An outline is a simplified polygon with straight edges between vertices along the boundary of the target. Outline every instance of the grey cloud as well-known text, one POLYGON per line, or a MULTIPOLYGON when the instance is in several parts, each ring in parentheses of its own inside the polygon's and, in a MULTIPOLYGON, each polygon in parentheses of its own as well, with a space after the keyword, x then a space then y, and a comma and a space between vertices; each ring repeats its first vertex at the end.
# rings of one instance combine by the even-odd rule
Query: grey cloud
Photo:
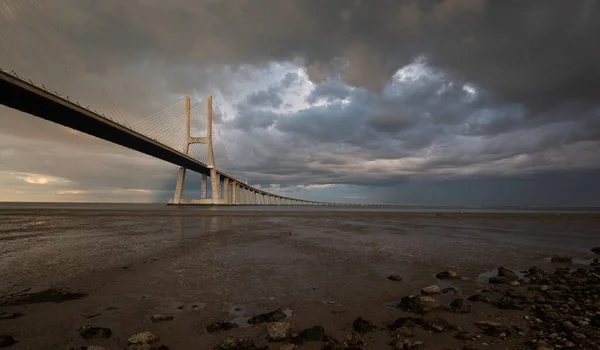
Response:
MULTIPOLYGON (((600 30, 600 6, 597 1, 486 1, 480 0, 406 1, 384 0, 376 2, 360 1, 186 1, 132 3, 119 1, 59 0, 50 5, 42 2, 40 11, 57 22, 78 49, 82 63, 73 50, 63 45, 45 20, 35 21, 28 3, 13 1, 16 20, 30 25, 32 32, 15 30, 14 58, 0 55, 2 66, 13 64, 19 72, 98 109, 111 111, 113 101, 128 120, 136 121, 175 102, 188 93, 197 103, 209 94, 215 95, 215 117, 221 124, 230 160, 226 165, 262 184, 335 183, 388 186, 423 176, 454 177, 477 171, 482 176, 516 176, 523 173, 596 168, 599 160, 594 154, 600 140, 600 48, 596 43, 600 30), (304 103, 315 104, 296 111, 285 93, 301 86, 303 77, 292 71, 274 80, 265 78, 272 70, 271 65, 280 63, 302 68, 314 84, 304 103), (427 74, 401 82, 394 81, 393 73, 417 59, 427 68, 427 74), (475 89, 475 95, 464 90, 465 83, 475 89)), ((165 183, 172 186, 171 168, 112 145, 0 108, 0 121, 5 142, 0 147, 3 169, 66 176, 85 187, 165 183), (67 153, 72 145, 86 145, 81 154, 60 155, 61 162, 80 165, 58 166, 39 160, 48 156, 26 140, 40 140, 48 149, 67 153), (134 161, 147 175, 146 180, 132 177, 134 161)))

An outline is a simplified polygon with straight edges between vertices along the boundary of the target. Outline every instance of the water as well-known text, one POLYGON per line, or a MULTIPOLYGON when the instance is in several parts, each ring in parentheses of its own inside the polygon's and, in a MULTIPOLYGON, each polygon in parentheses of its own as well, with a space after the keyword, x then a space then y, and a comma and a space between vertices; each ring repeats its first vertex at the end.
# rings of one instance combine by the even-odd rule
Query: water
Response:
MULTIPOLYGON (((93 320, 94 324, 111 328, 115 336, 102 345, 118 349, 117 340, 151 327, 150 316, 158 312, 175 315, 175 320, 158 327, 174 326, 168 331, 156 328, 167 344, 176 348, 207 348, 215 347, 218 338, 201 336, 190 341, 190 336, 210 323, 221 320, 241 322, 256 312, 278 309, 293 310, 291 318, 300 327, 324 324, 341 338, 354 317, 361 315, 382 323, 397 317, 397 310, 382 306, 431 284, 442 283, 433 277, 438 272, 451 268, 469 280, 450 282, 461 294, 468 295, 481 288, 477 276, 499 266, 506 266, 518 270, 537 265, 545 268, 552 254, 572 254, 576 263, 588 262, 593 255, 589 249, 600 244, 600 215, 546 210, 511 211, 482 213, 480 209, 450 208, 434 210, 428 207, 398 208, 256 207, 177 207, 155 204, 5 203, 0 206, 0 294, 8 289, 37 291, 52 287, 88 293, 88 297, 58 304, 42 303, 6 310, 27 314, 7 324, 6 332, 21 335, 23 348, 64 348, 65 336, 73 340, 72 348, 82 345, 76 331, 80 325, 92 322, 81 315, 100 313, 93 320), (392 282, 385 277, 400 273, 403 282, 392 282)), ((240 327, 238 332, 265 332, 259 327, 240 327)), ((455 296, 439 295, 447 303, 455 296)))

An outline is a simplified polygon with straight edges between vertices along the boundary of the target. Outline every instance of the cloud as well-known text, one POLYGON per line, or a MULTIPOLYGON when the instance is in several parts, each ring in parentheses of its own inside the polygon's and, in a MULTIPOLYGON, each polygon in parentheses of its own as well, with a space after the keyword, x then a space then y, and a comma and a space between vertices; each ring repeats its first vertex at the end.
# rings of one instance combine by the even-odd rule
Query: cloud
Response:
POLYGON ((125 193, 142 194, 146 195, 154 193, 152 192, 154 191, 147 189, 118 189, 113 192, 117 193, 125 193))
POLYGON ((60 190, 62 191, 57 191, 56 194, 61 195, 81 195, 88 194, 88 191, 82 190, 60 190))
MULTIPOLYGON (((9 1, 10 22, 1 29, 15 42, 9 54, 0 56, 0 64, 119 120, 133 123, 190 95, 196 104, 212 93, 221 136, 217 164, 228 171, 240 173, 263 187, 273 183, 299 191, 305 186, 335 185, 331 188, 315 188, 309 195, 362 196, 354 186, 395 188, 418 180, 442 183, 462 179, 517 184, 521 176, 545 178, 551 173, 576 172, 591 174, 598 168, 600 139, 600 48, 595 44, 600 33, 600 4, 596 1, 533 1, 522 3, 477 0, 369 1, 286 1, 236 2, 184 0, 138 4, 115 1, 104 2, 61 0, 50 4, 9 1), (44 30, 49 18, 58 24, 62 33, 44 30)), ((65 179, 69 184, 50 191, 84 190, 90 198, 101 192, 116 196, 143 194, 134 189, 145 189, 163 197, 174 187, 176 167, 105 142, 5 108, 0 108, 0 183, 17 191, 30 191, 20 187, 38 184, 37 190, 59 184, 50 179, 65 179), (24 174, 16 183, 6 173, 24 174)), ((183 115, 173 114, 173 124, 183 120, 183 115)), ((448 189, 449 199, 460 195, 448 189)), ((560 189, 561 178, 553 177, 560 189)))

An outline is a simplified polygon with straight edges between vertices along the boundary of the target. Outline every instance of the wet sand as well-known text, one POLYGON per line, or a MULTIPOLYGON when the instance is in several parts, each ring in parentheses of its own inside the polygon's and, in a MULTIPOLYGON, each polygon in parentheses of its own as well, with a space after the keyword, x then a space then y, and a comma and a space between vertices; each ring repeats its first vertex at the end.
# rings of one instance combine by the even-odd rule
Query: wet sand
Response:
MULTIPOLYGON (((7 290, 17 291, 32 288, 30 293, 51 288, 88 293, 87 297, 61 302, 34 303, 0 307, 0 312, 19 312, 25 315, 12 319, 0 319, 0 334, 10 334, 18 341, 10 349, 69 349, 91 344, 111 349, 127 348, 127 337, 139 332, 151 331, 160 337, 160 342, 174 349, 215 349, 226 336, 265 338, 265 325, 249 325, 246 321, 256 314, 280 308, 287 311, 295 333, 314 325, 322 325, 329 336, 341 339, 352 331, 352 323, 359 315, 380 326, 412 313, 397 309, 391 304, 427 285, 454 286, 458 291, 434 297, 446 305, 459 296, 468 296, 487 286, 486 272, 499 266, 521 270, 533 265, 552 270, 549 258, 553 253, 570 254, 575 258, 572 267, 587 266, 594 256, 589 248, 600 245, 600 214, 506 214, 414 213, 336 210, 332 211, 150 210, 0 209, 0 295, 7 290), (76 332, 84 324, 110 328, 113 335, 108 339, 85 340, 76 332), (240 328, 209 334, 204 327, 216 321, 237 322, 240 328), (439 281, 435 277, 436 272, 451 269, 470 280, 439 281), (172 321, 152 323, 150 317, 156 313, 174 316, 172 321), (403 280, 397 283, 386 278, 392 274, 399 274, 403 280)), ((525 311, 500 309, 479 303, 470 314, 452 314, 442 310, 429 312, 428 316, 438 316, 468 331, 477 331, 472 322, 485 319, 524 326, 525 311)), ((422 341, 431 349, 460 348, 466 343, 454 338, 454 333, 434 333, 416 328, 414 340, 422 341)), ((391 338, 389 331, 381 330, 363 336, 366 349, 387 349, 391 338)), ((483 336, 488 348, 506 349, 519 343, 518 336, 502 340, 483 336)), ((323 342, 308 342, 299 349, 321 349, 323 342)), ((280 343, 270 343, 271 349, 279 349, 280 343)))

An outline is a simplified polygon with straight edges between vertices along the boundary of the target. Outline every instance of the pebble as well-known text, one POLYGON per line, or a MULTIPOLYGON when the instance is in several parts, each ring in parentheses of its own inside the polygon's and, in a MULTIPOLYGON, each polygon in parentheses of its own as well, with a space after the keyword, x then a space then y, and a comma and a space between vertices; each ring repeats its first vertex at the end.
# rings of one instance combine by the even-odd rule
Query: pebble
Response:
POLYGON ((391 275, 387 277, 389 280, 394 281, 398 281, 398 282, 402 281, 402 277, 400 275, 396 274, 393 274, 395 275, 391 275))
POLYGON ((432 286, 428 286, 421 289, 421 294, 426 295, 432 295, 441 294, 441 290, 439 286, 437 285, 430 285, 432 286))
POLYGON ((130 337, 129 337, 127 341, 128 345, 137 344, 149 344, 154 343, 159 341, 159 337, 156 335, 150 332, 147 331, 145 332, 135 334, 130 337))
POLYGON ((443 271, 435 275, 437 276, 434 276, 438 279, 460 279, 460 277, 456 272, 451 270, 446 270, 448 271, 443 271))
POLYGON ((267 323, 267 334, 270 340, 275 341, 281 341, 290 338, 292 334, 292 326, 290 322, 284 321, 278 322, 267 323))
POLYGON ((156 314, 158 315, 154 315, 151 317, 151 321, 154 322, 168 321, 173 319, 173 316, 164 315, 160 314, 156 314))

